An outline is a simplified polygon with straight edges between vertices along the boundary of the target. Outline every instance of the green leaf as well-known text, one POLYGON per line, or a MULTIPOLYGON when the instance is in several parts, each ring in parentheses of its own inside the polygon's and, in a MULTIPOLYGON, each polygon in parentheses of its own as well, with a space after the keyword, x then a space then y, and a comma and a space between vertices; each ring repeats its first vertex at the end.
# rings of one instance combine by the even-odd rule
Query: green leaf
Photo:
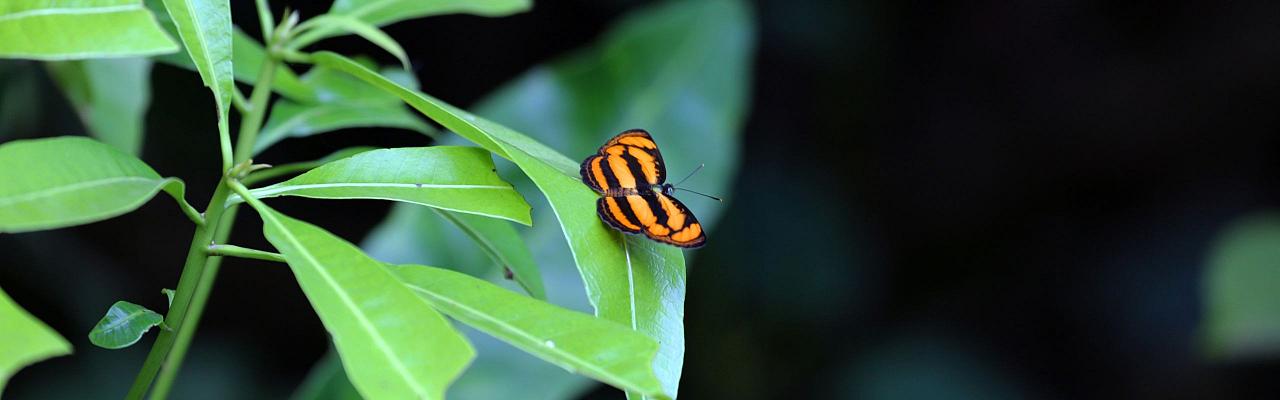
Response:
POLYGON ((103 142, 116 147, 132 155, 140 154, 143 141, 145 116, 150 99, 150 74, 152 62, 145 58, 124 58, 120 59, 99 59, 53 62, 47 64, 52 76, 62 89, 78 113, 91 134, 103 142))
POLYGON ((166 296, 167 300, 167 305, 171 307, 174 296, 176 292, 172 289, 164 288, 165 289, 161 289, 161 293, 166 296))
POLYGON ((326 156, 316 160, 307 161, 277 165, 267 169, 254 172, 247 177, 241 180, 242 184, 248 185, 286 175, 309 170, 333 161, 350 157, 368 151, 376 150, 378 148, 367 146, 355 146, 338 150, 326 156))
POLYGON ((177 51, 178 47, 157 24, 153 15, 142 4, 140 0, 92 0, 51 2, 43 0, 7 0, 0 7, 0 58, 23 58, 47 60, 63 60, 150 55, 177 51))
POLYGON ((0 232, 20 232, 58 228, 94 222, 123 214, 136 209, 161 190, 171 195, 190 218, 200 214, 183 199, 184 186, 181 180, 161 177, 143 162, 112 147, 83 137, 58 137, 54 138, 13 141, 0 146, 0 171, 11 171, 0 175, 0 232))
MULTIPOLYGON (((480 149, 454 146, 438 146, 421 148, 384 149, 361 153, 349 158, 332 162, 280 183, 252 190, 252 194, 259 199, 286 195, 330 199, 376 199, 400 201, 424 205, 447 210, 509 220, 528 225, 530 220, 529 206, 515 189, 496 175, 491 157, 480 149)), ((243 200, 237 196, 228 200, 231 205, 243 200)))
POLYGON ((1205 274, 1205 315, 1200 327, 1210 356, 1225 358, 1265 357, 1280 354, 1280 294, 1275 289, 1280 286, 1280 213, 1270 212, 1246 217, 1235 222, 1219 236, 1210 254, 1205 274))
MULTIPOLYGON (((435 130, 406 108, 399 99, 346 74, 316 66, 301 79, 316 99, 312 102, 301 103, 283 99, 276 102, 255 146, 255 153, 259 153, 277 142, 290 137, 302 137, 342 129, 362 127, 381 127, 413 130, 429 136, 435 136, 435 130)), ((406 75, 404 83, 416 86, 411 77, 406 75)))
POLYGON ((108 349, 118 349, 128 347, 140 340, 143 335, 153 327, 160 325, 164 318, 159 314, 139 305, 123 301, 117 301, 89 333, 90 342, 97 346, 108 349))
POLYGON ((508 222, 472 215, 432 209, 442 218, 455 225, 464 232, 500 267, 510 271, 513 279, 534 298, 545 300, 546 296, 539 270, 523 240, 513 226, 508 222))
POLYGON ((408 104, 447 128, 493 152, 514 162, 544 193, 560 223, 585 284, 589 299, 600 317, 624 324, 654 337, 661 345, 654 367, 663 384, 664 392, 674 397, 682 367, 684 350, 683 319, 685 276, 683 255, 678 248, 658 244, 641 237, 628 237, 605 226, 596 214, 597 194, 580 182, 577 163, 524 135, 456 108, 435 98, 404 88, 342 56, 327 51, 314 54, 314 59, 318 64, 345 71, 398 95, 408 104))
POLYGON ((232 27, 228 0, 164 0, 165 7, 180 36, 186 50, 206 86, 212 90, 215 101, 219 133, 224 163, 230 162, 230 135, 228 125, 228 107, 235 90, 234 83, 232 51, 232 27))
POLYGON ((405 70, 411 69, 407 55, 403 49, 397 41, 375 26, 350 16, 331 14, 326 14, 314 18, 304 23, 298 28, 305 31, 292 40, 290 47, 294 49, 300 49, 326 37, 324 32, 342 32, 356 34, 381 48, 396 57, 401 63, 405 70), (306 30, 309 28, 316 28, 313 30, 306 30))
POLYGON ((4 327, 0 332, 0 371, 0 393, 2 393, 6 383, 19 369, 36 362, 53 357, 71 354, 72 346, 56 332, 24 310, 2 290, 0 290, 0 326, 4 327))
POLYGON ((663 395, 663 389, 650 367, 658 347, 653 339, 619 324, 557 307, 551 304, 521 296, 481 280, 449 270, 422 266, 390 266, 400 280, 439 311, 547 361, 623 389, 640 391, 650 395, 663 395))
POLYGON ((445 14, 462 13, 492 17, 504 16, 528 10, 533 6, 531 0, 445 0, 429 1, 407 0, 336 0, 330 10, 329 14, 351 16, 376 26, 382 26, 405 20, 445 14))
POLYGON ((264 235, 286 259, 308 299, 333 339, 351 381, 365 398, 442 398, 446 388, 465 368, 474 355, 474 351, 464 338, 438 313, 422 301, 379 262, 368 257, 353 245, 319 228, 276 212, 253 199, 251 203, 263 220, 264 235))

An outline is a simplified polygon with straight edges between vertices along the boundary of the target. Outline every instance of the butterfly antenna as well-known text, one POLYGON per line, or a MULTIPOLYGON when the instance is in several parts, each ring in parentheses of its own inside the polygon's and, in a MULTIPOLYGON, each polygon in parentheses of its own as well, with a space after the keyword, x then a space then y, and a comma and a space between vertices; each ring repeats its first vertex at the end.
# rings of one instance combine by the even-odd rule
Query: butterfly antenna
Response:
POLYGON ((693 193, 699 195, 718 201, 723 202, 721 198, 709 195, 691 190, 683 188, 678 188, 678 187, 674 189, 693 193))
POLYGON ((705 166, 705 162, 701 164, 697 167, 685 177, 675 184, 672 186, 678 186, 686 181, 699 171, 705 166))

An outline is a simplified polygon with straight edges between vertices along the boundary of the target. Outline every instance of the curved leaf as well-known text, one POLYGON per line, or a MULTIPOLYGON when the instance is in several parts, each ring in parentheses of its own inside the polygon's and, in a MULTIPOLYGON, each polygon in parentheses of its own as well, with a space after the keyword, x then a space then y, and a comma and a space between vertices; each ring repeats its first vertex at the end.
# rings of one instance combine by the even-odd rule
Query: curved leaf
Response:
POLYGON ((183 199, 184 187, 182 181, 174 178, 163 178, 141 161, 107 145, 82 137, 60 137, 56 138, 14 141, 0 146, 0 171, 10 171, 0 175, 0 232, 20 232, 67 227, 107 219, 136 209, 162 189, 175 198, 188 216, 199 218, 199 213, 183 199))
POLYGON ((130 346, 137 342, 150 329, 161 324, 164 318, 160 314, 139 305, 123 301, 117 301, 89 333, 90 342, 100 347, 108 349, 118 349, 130 346))
POLYGON ((1271 212, 1246 217, 1232 224, 1218 239, 1211 252, 1205 272, 1205 314, 1202 328, 1210 356, 1229 358, 1258 357, 1280 354, 1280 294, 1275 289, 1280 286, 1280 213, 1271 212))
POLYGON ((429 1, 407 0, 336 0, 329 13, 339 15, 348 15, 377 26, 381 26, 405 20, 445 14, 462 13, 493 17, 503 16, 527 10, 532 7, 531 0, 445 0, 429 1))
POLYGON ((435 98, 404 88, 342 56, 327 51, 313 55, 318 64, 345 71, 398 95, 408 104, 447 128, 493 152, 514 162, 544 193, 558 219, 585 284, 589 299, 596 308, 597 315, 621 323, 659 339, 661 347, 654 366, 666 392, 674 398, 684 354, 683 318, 685 279, 683 254, 678 248, 657 244, 641 237, 627 237, 605 226, 597 217, 595 203, 599 196, 580 182, 577 163, 524 135, 456 108, 435 98))
POLYGON ((421 266, 388 266, 402 282, 435 308, 456 319, 547 361, 623 389, 640 391, 650 395, 662 395, 663 388, 650 367, 658 347, 653 339, 616 323, 557 307, 551 304, 521 296, 481 280, 450 270, 421 266))
POLYGON ((232 52, 232 27, 229 0, 164 0, 164 5, 177 30, 186 50, 206 86, 212 90, 215 100, 219 133, 223 147, 222 152, 224 158, 231 154, 228 115, 229 102, 235 91, 232 52))
MULTIPOLYGON (((386 149, 364 152, 349 158, 331 162, 286 181, 250 191, 258 199, 285 195, 329 199, 377 199, 409 202, 447 210, 509 220, 528 225, 530 220, 529 206, 511 185, 501 180, 495 172, 490 156, 482 150, 468 147, 436 146, 437 147, 386 149)), ((242 201, 238 195, 228 200, 231 205, 242 201)))
POLYGON ((53 2, 42 0, 6 0, 0 7, 0 57, 60 60, 151 55, 178 51, 178 47, 159 26, 151 12, 143 6, 141 0, 87 0, 71 2, 53 2))
POLYGON ((335 14, 326 14, 314 18, 304 23, 299 29, 312 27, 316 29, 306 31, 298 35, 289 46, 296 49, 305 47, 325 37, 325 32, 343 32, 355 34, 376 45, 396 57, 406 70, 410 70, 410 64, 406 53, 397 41, 375 26, 353 17, 335 14))
POLYGON ((438 215, 461 229, 501 268, 510 271, 511 278, 517 282, 534 298, 545 300, 546 296, 539 270, 518 232, 508 222, 466 214, 435 210, 438 215))
POLYGON ((264 234, 286 259, 308 299, 333 339, 351 381, 365 398, 412 398, 441 399, 448 385, 465 369, 475 352, 464 338, 438 313, 418 298, 379 262, 368 257, 353 245, 319 228, 276 212, 256 200, 250 200, 251 204, 263 219, 264 234))
MULTIPOLYGON (((232 40, 233 68, 233 75, 235 79, 244 83, 252 84, 256 82, 262 64, 266 58, 266 51, 261 44, 237 27, 233 27, 232 40)), ((274 91, 291 100, 301 102, 315 101, 315 93, 303 84, 291 68, 286 65, 282 64, 276 70, 272 87, 274 91)), ((197 70, 191 59, 187 54, 170 54, 154 57, 158 61, 190 70, 197 70)), ((171 32, 178 31, 166 14, 160 18, 162 26, 171 32)), ((163 11, 162 5, 158 4, 161 0, 148 0, 149 6, 154 10, 163 11)))
POLYGON ((150 99, 150 82, 151 60, 144 58, 124 58, 120 59, 101 59, 55 62, 46 63, 52 76, 75 108, 91 134, 103 142, 133 155, 141 154, 143 140, 145 116, 150 99))
MULTIPOLYGON (((407 109, 399 99, 346 74, 323 67, 316 67, 303 76, 302 82, 313 95, 313 101, 301 103, 284 99, 278 101, 271 107, 271 114, 257 140, 254 152, 258 153, 286 138, 307 136, 341 129, 363 127, 381 127, 407 129, 431 136, 435 136, 435 129, 421 120, 416 114, 407 109)), ((398 82, 416 87, 416 83, 410 74, 402 74, 403 78, 398 82)))
POLYGON ((0 392, 1 394, 8 379, 25 366, 48 358, 71 354, 72 346, 56 332, 24 310, 2 290, 0 290, 0 320, 5 328, 0 329, 0 363, 0 392))

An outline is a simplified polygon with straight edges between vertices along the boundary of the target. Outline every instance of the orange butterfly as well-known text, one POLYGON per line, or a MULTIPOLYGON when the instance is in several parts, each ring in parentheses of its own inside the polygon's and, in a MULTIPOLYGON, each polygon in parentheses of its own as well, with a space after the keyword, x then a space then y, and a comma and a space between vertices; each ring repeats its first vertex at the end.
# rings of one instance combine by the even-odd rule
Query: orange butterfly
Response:
POLYGON ((629 234, 643 233, 652 240, 686 248, 696 248, 705 244, 706 236, 699 222, 684 205, 673 197, 675 186, 665 183, 666 171, 661 154, 651 136, 644 130, 635 129, 622 132, 604 144, 595 155, 588 157, 581 165, 580 172, 584 183, 604 196, 597 202, 598 213, 604 221, 614 228, 629 234))

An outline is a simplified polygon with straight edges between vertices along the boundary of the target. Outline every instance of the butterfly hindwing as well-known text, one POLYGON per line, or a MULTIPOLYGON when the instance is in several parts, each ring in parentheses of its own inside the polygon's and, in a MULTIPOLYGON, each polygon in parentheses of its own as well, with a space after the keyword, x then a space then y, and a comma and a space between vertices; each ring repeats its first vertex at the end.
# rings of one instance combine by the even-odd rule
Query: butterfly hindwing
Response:
POLYGON ((706 236, 700 224, 688 208, 676 199, 659 192, 653 192, 650 201, 658 204, 661 210, 657 210, 654 214, 661 214, 661 218, 653 224, 645 226, 645 235, 651 239, 681 247, 694 248, 702 246, 706 240, 706 236))
POLYGON ((598 200, 598 213, 602 219, 614 228, 627 233, 634 234, 642 232, 643 228, 637 221, 631 212, 629 204, 625 202, 625 197, 603 197, 598 200))

